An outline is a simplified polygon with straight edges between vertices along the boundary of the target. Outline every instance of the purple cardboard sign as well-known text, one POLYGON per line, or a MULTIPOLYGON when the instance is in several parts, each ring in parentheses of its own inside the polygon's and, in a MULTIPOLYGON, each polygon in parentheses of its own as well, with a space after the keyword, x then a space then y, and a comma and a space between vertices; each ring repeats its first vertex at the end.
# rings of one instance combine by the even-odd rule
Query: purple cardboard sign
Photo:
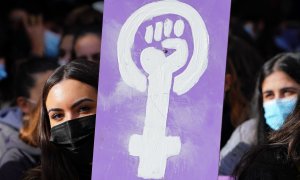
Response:
POLYGON ((104 25, 102 39, 101 61, 98 97, 98 105, 92 179, 110 180, 115 179, 129 180, 138 179, 190 179, 216 180, 218 176, 219 146, 222 112, 229 18, 230 0, 159 0, 132 0, 128 1, 112 0, 106 0, 104 11, 104 25))

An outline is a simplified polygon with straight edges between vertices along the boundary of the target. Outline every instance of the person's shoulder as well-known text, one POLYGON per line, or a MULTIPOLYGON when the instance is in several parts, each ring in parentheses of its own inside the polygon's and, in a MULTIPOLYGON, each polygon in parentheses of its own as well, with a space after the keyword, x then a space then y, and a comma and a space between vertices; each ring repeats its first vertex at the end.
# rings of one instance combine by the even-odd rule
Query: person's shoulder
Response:
POLYGON ((257 129, 258 121, 255 119, 249 119, 243 123, 238 127, 237 128, 238 133, 243 142, 247 143, 245 144, 255 145, 257 141, 257 129))
POLYGON ((256 119, 249 119, 241 124, 235 129, 230 138, 229 141, 232 141, 236 143, 234 144, 237 144, 241 142, 251 145, 255 144, 255 140, 257 132, 257 123, 256 119))
POLYGON ((0 167, 4 164, 8 162, 18 162, 22 160, 24 156, 22 150, 21 150, 17 148, 9 148, 11 149, 7 149, 6 153, 5 151, 2 157, 1 158, 0 163, 0 167))
POLYGON ((35 147, 33 147, 25 143, 20 139, 17 137, 13 138, 11 138, 10 142, 11 143, 7 144, 7 148, 5 152, 3 154, 0 160, 0 166, 4 163, 10 161, 19 161, 19 162, 24 164, 24 166, 31 166, 37 163, 38 160, 39 162, 39 158, 41 153, 39 148, 35 147))
POLYGON ((248 131, 246 130, 252 129, 256 127, 258 122, 257 123, 257 119, 253 118, 248 120, 247 120, 238 126, 237 129, 239 129, 243 131, 248 131))
POLYGON ((19 132, 12 128, 4 124, 0 123, 0 158, 2 157, 5 152, 6 152, 8 148, 8 144, 11 144, 12 139, 14 139, 14 137, 18 136, 19 132))
MULTIPOLYGON (((1 180, 2 180, 2 176, 5 179, 21 179, 21 177, 26 177, 27 171, 37 165, 37 162, 32 162, 29 157, 28 159, 28 154, 21 149, 17 148, 11 148, 6 151, 1 159, 0 166, 0 174, 1 180)), ((32 180, 40 179, 40 177, 30 176, 26 178, 32 180)))
POLYGON ((11 126, 6 123, 0 121, 0 132, 3 134, 8 134, 12 132, 18 132, 18 130, 11 126))
POLYGON ((0 112, 0 124, 1 122, 0 131, 1 131, 8 130, 6 129, 11 130, 18 131, 22 125, 22 113, 20 109, 16 107, 8 107, 10 108, 1 109, 0 112))
POLYGON ((3 155, 1 158, 0 167, 0 177, 6 180, 7 179, 20 179, 25 171, 27 170, 27 166, 23 163, 23 158, 22 154, 20 150, 16 148, 11 148, 13 149, 8 149, 3 155))
POLYGON ((240 125, 235 129, 230 138, 225 145, 221 150, 220 155, 220 168, 222 169, 225 167, 231 169, 229 170, 224 170, 224 173, 229 174, 233 171, 233 169, 239 161, 244 154, 255 144, 256 135, 256 131, 255 127, 256 121, 255 119, 250 119, 240 125))

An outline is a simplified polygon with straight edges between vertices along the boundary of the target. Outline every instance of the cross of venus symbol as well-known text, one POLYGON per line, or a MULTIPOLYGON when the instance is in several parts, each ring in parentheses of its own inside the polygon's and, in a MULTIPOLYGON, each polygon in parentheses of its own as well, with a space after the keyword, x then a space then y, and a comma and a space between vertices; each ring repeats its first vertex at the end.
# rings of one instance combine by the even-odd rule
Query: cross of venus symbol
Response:
POLYGON ((207 67, 207 61, 209 41, 208 35, 205 24, 197 11, 191 5, 174 0, 163 0, 147 4, 134 12, 125 22, 120 32, 117 45, 119 69, 121 76, 125 83, 131 87, 143 92, 147 90, 147 97, 145 121, 142 135, 134 134, 130 136, 128 151, 130 155, 139 157, 138 176, 145 179, 160 179, 164 177, 168 158, 180 154, 182 144, 179 136, 166 136, 167 121, 168 117, 169 101, 171 91, 175 92, 178 96, 187 92, 197 83, 207 67), (182 36, 185 30, 185 23, 182 19, 178 19, 174 22, 168 18, 147 27, 144 39, 149 46, 142 51, 140 58, 141 66, 148 76, 144 75, 135 64, 132 58, 131 51, 134 43, 135 35, 142 23, 154 17, 167 15, 170 14, 177 15, 184 18, 191 27, 193 48, 191 52, 193 53, 188 62, 189 53, 188 42, 182 36), (166 56, 163 50, 150 46, 153 41, 159 42, 164 49, 173 49, 174 51, 171 55, 166 56), (189 62, 185 70, 174 78, 173 74, 185 66, 189 62))

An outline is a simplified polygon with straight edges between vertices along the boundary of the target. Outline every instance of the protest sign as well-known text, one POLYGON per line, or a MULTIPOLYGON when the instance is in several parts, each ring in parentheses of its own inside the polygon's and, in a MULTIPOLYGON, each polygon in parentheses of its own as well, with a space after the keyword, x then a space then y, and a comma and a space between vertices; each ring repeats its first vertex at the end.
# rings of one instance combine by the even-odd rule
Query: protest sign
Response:
POLYGON ((106 0, 104 8, 104 25, 102 39, 100 74, 98 96, 98 105, 92 179, 120 179, 124 180, 145 179, 206 179, 217 179, 218 173, 219 150, 224 86, 230 4, 230 0, 159 0, 131 0, 127 1, 113 0, 106 0))

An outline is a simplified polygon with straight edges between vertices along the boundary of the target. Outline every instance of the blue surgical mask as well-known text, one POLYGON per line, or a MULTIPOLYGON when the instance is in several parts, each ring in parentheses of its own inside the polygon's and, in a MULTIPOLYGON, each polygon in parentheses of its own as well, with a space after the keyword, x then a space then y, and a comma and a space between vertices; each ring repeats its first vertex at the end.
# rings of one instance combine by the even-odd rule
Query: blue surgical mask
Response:
POLYGON ((265 111, 264 116, 266 120, 266 123, 271 129, 276 130, 277 130, 284 124, 285 120, 289 114, 293 111, 296 105, 297 99, 298 98, 283 98, 281 99, 277 99, 263 103, 264 113, 265 111))
POLYGON ((58 56, 59 51, 60 35, 51 31, 47 30, 46 30, 44 34, 44 48, 45 56, 53 58, 58 56))
POLYGON ((257 33, 254 32, 254 25, 252 24, 246 24, 245 26, 244 24, 244 29, 253 39, 257 39, 257 33))
POLYGON ((5 69, 5 65, 4 64, 0 64, 0 80, 5 79, 7 77, 7 73, 5 69))

